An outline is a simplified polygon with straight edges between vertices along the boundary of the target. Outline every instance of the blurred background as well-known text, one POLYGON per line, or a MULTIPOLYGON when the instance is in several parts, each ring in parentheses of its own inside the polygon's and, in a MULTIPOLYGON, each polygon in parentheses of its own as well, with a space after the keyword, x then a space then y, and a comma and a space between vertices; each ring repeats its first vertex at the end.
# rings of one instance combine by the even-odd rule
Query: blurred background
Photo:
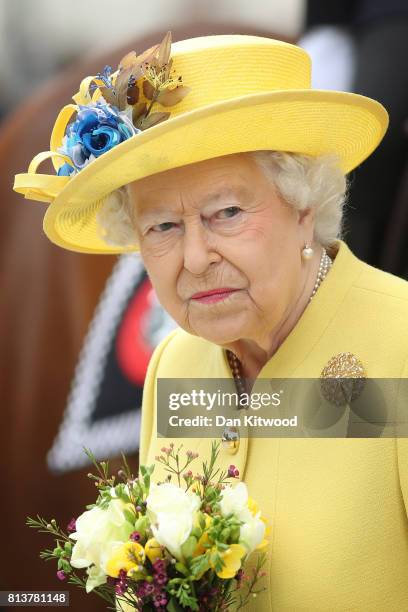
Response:
MULTIPOLYGON (((405 0, 328 2, 312 0, 151 0, 145 3, 128 0, 73 0, 69 5, 49 0, 0 0, 0 158, 3 166, 0 175, 0 318, 1 358, 0 381, 1 404, 0 455, 3 479, 2 494, 3 553, 0 563, 0 590, 70 590, 72 611, 104 610, 104 602, 57 580, 54 565, 39 560, 38 552, 53 542, 24 526, 26 515, 57 519, 63 527, 94 500, 94 488, 86 475, 90 469, 82 447, 90 448, 98 458, 110 458, 112 471, 119 468, 121 450, 125 452, 133 469, 137 470, 141 396, 147 364, 153 348, 175 325, 160 308, 137 254, 120 257, 83 255, 65 251, 51 244, 41 230, 45 204, 30 201, 11 191, 15 173, 24 172, 35 153, 49 149, 49 137, 60 107, 70 102, 84 76, 98 73, 107 63, 115 69, 122 56, 132 48, 139 52, 160 41, 170 28, 174 41, 200 35, 228 33, 257 34, 300 44, 313 56, 313 87, 351 91, 372 97, 382 102, 390 113, 390 129, 377 151, 352 174, 344 238, 356 255, 370 264, 408 279, 408 70, 408 4, 405 0)), ((42 172, 53 172, 45 162, 42 172)))

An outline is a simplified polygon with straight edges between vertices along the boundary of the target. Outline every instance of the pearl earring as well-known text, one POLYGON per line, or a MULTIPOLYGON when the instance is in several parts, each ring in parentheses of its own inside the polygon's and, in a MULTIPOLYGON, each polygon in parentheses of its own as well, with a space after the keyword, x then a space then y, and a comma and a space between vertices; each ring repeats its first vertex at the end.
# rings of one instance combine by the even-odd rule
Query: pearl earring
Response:
POLYGON ((304 260, 308 260, 312 258, 314 253, 314 251, 306 242, 306 244, 301 253, 304 260))

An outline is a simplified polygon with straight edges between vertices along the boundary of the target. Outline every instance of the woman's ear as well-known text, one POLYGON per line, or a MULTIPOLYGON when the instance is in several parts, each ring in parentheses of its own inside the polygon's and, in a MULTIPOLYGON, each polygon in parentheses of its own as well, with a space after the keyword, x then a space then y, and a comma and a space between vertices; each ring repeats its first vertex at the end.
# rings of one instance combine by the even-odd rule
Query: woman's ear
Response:
POLYGON ((314 238, 314 209, 310 207, 302 210, 298 211, 298 218, 297 216, 299 235, 300 235, 302 244, 306 244, 312 245, 314 238))

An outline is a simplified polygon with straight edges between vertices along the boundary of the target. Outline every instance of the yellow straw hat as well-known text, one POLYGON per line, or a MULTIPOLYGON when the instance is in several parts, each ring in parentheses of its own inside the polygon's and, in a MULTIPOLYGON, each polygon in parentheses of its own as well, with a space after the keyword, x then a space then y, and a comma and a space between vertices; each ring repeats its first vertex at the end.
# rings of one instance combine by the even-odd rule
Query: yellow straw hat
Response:
POLYGON ((60 111, 51 136, 50 151, 38 154, 32 161, 27 173, 15 175, 14 190, 28 198, 49 203, 44 219, 44 231, 51 241, 69 250, 91 253, 120 253, 135 249, 108 245, 101 238, 96 219, 97 212, 105 197, 118 187, 152 174, 219 156, 246 151, 268 149, 315 155, 336 152, 345 175, 369 156, 382 140, 388 125, 388 112, 375 100, 352 93, 310 89, 311 64, 309 55, 300 47, 269 38, 243 35, 218 35, 194 38, 172 43, 169 32, 161 43, 138 56, 133 51, 124 57, 116 73, 111 74, 106 66, 104 73, 82 80, 79 92, 72 97, 77 104, 69 104, 60 111), (66 140, 71 126, 79 127, 80 110, 96 108, 102 113, 104 106, 120 116, 103 122, 106 131, 84 134, 81 144, 93 142, 103 150, 84 160, 83 149, 75 163, 66 140), (38 165, 48 157, 52 158, 56 175, 37 174, 38 165), (109 125, 115 125, 115 119, 122 128, 109 130, 109 125))

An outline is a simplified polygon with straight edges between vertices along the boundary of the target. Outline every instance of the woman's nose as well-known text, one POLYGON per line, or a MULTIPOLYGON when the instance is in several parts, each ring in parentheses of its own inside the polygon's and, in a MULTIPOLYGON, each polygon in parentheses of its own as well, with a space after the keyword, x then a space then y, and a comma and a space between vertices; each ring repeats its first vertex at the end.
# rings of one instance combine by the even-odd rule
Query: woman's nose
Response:
POLYGON ((202 220, 189 224, 185 224, 184 234, 183 238, 184 242, 183 246, 184 252, 184 268, 193 274, 197 275, 205 273, 209 265, 214 262, 219 261, 221 258, 215 248, 213 237, 210 235, 211 233, 206 226, 204 221, 202 220))

